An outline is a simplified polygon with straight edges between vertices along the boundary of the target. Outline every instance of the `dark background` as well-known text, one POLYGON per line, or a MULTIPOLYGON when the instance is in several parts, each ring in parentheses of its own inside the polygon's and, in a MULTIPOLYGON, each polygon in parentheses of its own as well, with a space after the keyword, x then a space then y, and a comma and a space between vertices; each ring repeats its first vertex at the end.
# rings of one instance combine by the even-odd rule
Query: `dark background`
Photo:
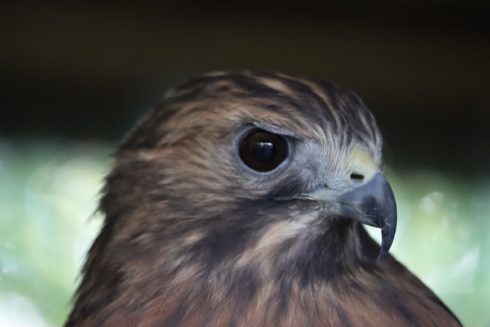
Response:
POLYGON ((486 174, 490 163, 490 18, 490 3, 486 1, 369 1, 348 1, 326 2, 321 8, 308 1, 235 4, 212 1, 140 1, 136 3, 81 2, 3 3, 0 7, 0 68, 1 94, 0 137, 16 141, 48 139, 103 141, 116 142, 141 114, 158 101, 167 86, 206 71, 229 69, 271 69, 293 74, 331 80, 349 87, 358 92, 375 114, 385 135, 388 162, 397 167, 426 168, 453 172, 464 176, 486 174))

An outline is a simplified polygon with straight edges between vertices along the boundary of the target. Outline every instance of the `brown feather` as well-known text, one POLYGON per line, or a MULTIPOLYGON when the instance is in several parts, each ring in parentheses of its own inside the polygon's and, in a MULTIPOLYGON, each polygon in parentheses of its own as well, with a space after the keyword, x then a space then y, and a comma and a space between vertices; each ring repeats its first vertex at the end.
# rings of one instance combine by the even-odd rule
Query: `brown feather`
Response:
POLYGON ((295 78, 280 73, 214 73, 190 81, 168 92, 162 103, 144 118, 122 143, 117 153, 115 167, 107 179, 100 207, 106 216, 103 228, 90 250, 72 312, 65 326, 417 326, 460 326, 459 321, 429 289, 391 256, 381 262, 376 260, 379 247, 358 223, 328 216, 328 209, 300 201, 276 202, 274 197, 310 188, 319 171, 342 171, 347 151, 355 144, 363 147, 380 165, 382 140, 373 116, 356 95, 347 89, 329 83, 295 78), (297 162, 273 179, 248 175, 237 163, 236 140, 238 131, 249 125, 264 126, 285 132, 302 144, 306 150, 296 149, 297 162))

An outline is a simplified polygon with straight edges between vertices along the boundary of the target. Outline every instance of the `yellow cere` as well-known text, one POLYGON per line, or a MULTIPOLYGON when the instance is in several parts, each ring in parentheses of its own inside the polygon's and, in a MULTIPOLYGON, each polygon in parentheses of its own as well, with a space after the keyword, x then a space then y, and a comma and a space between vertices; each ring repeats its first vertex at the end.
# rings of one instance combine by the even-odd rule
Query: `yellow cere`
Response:
POLYGON ((367 153, 364 149, 357 147, 352 150, 350 155, 349 162, 350 171, 364 176, 364 180, 366 181, 370 180, 372 176, 380 170, 378 166, 373 159, 371 155, 367 153))

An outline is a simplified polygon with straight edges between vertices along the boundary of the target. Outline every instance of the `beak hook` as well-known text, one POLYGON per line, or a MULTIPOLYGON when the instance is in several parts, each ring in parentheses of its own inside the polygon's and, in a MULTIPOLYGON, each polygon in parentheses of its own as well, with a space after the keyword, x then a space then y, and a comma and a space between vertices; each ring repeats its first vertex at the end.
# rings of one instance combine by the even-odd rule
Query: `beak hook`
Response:
POLYGON ((362 223, 376 227, 381 228, 382 240, 378 260, 382 260, 388 253, 393 242, 396 231, 397 219, 397 210, 396 203, 393 192, 390 185, 382 174, 378 172, 366 183, 340 196, 343 210, 342 214, 347 217, 354 219, 362 223))

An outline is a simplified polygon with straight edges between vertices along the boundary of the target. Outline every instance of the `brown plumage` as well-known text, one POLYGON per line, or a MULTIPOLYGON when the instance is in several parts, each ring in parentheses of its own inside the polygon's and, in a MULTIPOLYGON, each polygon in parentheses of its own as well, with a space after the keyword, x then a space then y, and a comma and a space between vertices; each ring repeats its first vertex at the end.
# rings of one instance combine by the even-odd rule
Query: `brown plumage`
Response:
POLYGON ((190 81, 168 92, 160 104, 143 119, 122 143, 116 155, 115 167, 107 179, 101 204, 105 217, 104 225, 89 253, 72 312, 66 326, 447 326, 460 326, 459 321, 429 288, 387 253, 395 232, 396 208, 391 190, 380 171, 382 139, 373 116, 354 93, 336 85, 274 73, 212 73, 190 81), (361 223, 382 227, 383 243, 381 247, 369 237, 361 223))

